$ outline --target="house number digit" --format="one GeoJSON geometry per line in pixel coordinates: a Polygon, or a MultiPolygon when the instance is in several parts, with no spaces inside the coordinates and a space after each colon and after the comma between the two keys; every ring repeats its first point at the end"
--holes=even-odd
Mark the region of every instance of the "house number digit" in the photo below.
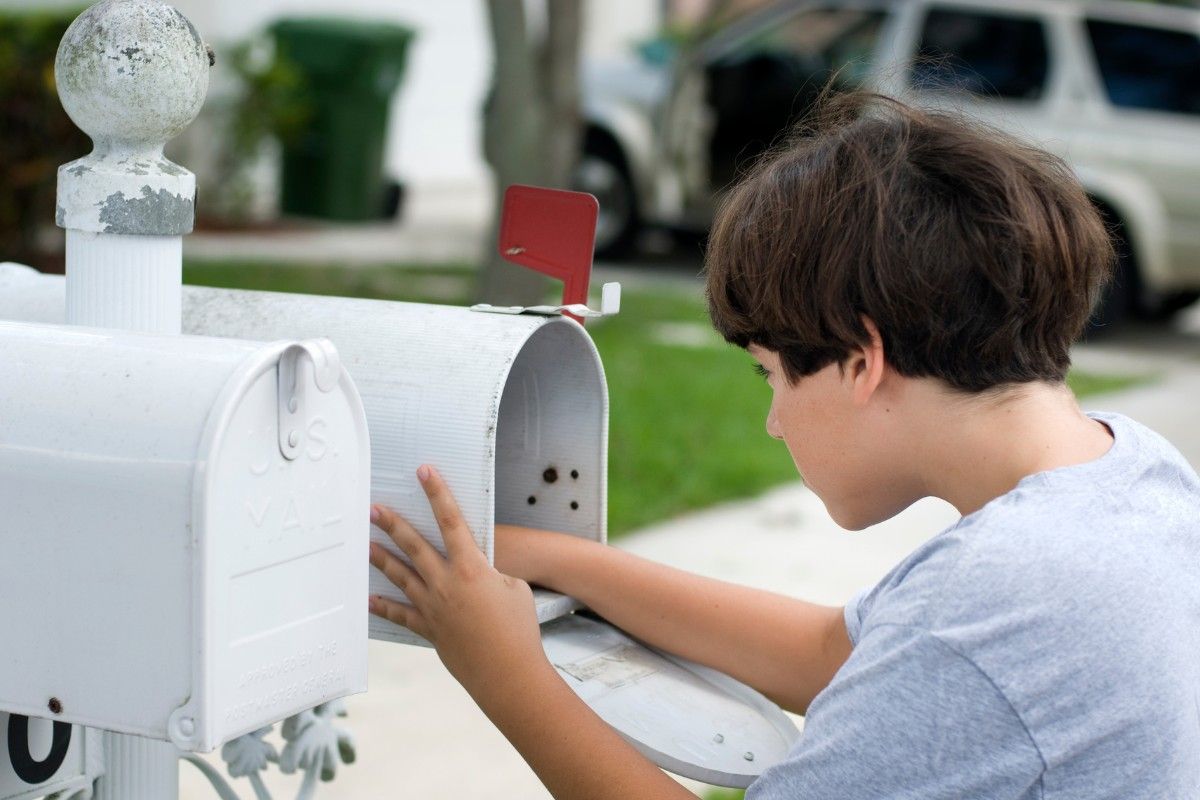
{"type": "Polygon", "coordinates": [[[69,723],[53,722],[52,743],[49,754],[41,761],[37,761],[31,756],[28,738],[29,717],[13,714],[9,719],[7,740],[8,744],[9,758],[15,773],[24,782],[31,785],[41,784],[51,779],[64,763],[71,740],[72,727],[69,723]]]}

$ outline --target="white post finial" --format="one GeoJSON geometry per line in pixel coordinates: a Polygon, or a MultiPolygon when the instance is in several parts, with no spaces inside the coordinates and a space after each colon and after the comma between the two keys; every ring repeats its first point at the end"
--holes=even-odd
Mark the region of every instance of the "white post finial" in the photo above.
{"type": "Polygon", "coordinates": [[[183,235],[192,231],[195,213],[195,175],[163,157],[163,147],[196,117],[207,93],[210,52],[192,24],[175,9],[157,0],[102,0],[79,16],[66,31],[57,54],[55,73],[60,99],[70,118],[94,140],[94,152],[59,168],[57,223],[66,229],[67,321],[73,324],[163,333],[180,333],[183,235]]]}
{"type": "Polygon", "coordinates": [[[195,175],[163,157],[163,145],[184,130],[199,112],[207,90],[210,65],[207,48],[193,25],[179,11],[157,0],[103,0],[76,18],[63,37],[56,59],[55,76],[62,105],[76,125],[91,137],[96,147],[91,154],[59,168],[57,222],[64,228],[101,233],[144,235],[181,235],[191,231],[194,217],[195,175]]]}

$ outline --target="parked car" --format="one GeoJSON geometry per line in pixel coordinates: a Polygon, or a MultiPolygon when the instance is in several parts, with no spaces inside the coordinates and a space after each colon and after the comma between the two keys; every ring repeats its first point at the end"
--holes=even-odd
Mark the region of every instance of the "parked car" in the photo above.
{"type": "Polygon", "coordinates": [[[1165,317],[1200,297],[1200,11],[1132,2],[1036,0],[790,0],[740,18],[671,60],[586,65],[584,73],[585,154],[576,176],[577,185],[602,199],[596,247],[602,256],[629,253],[644,225],[707,229],[720,191],[809,106],[828,80],[840,88],[864,87],[900,96],[927,107],[955,107],[1039,144],[1067,160],[1119,238],[1120,273],[1097,316],[1108,324],[1124,316],[1165,317]]]}

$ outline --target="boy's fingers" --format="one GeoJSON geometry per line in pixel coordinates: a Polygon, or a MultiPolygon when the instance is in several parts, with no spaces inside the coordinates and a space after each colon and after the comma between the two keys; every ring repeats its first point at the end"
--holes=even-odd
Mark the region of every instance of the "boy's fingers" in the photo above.
{"type": "Polygon", "coordinates": [[[447,485],[436,469],[428,465],[423,465],[417,471],[418,477],[427,496],[442,534],[448,557],[452,559],[470,557],[472,553],[478,555],[482,554],[475,542],[456,501],[447,485]]]}
{"type": "Polygon", "coordinates": [[[408,557],[418,574],[427,581],[431,579],[439,568],[444,565],[444,560],[434,547],[420,535],[418,531],[403,518],[384,505],[373,505],[371,509],[371,522],[388,534],[393,541],[408,557]]]}
{"type": "Polygon", "coordinates": [[[415,607],[379,596],[370,596],[369,601],[369,612],[411,630],[415,633],[432,642],[426,622],[423,616],[415,607]]]}
{"type": "Polygon", "coordinates": [[[416,604],[420,604],[426,593],[427,588],[423,579],[415,570],[395,555],[382,546],[376,543],[370,543],[370,563],[382,572],[393,584],[399,588],[416,604]]]}

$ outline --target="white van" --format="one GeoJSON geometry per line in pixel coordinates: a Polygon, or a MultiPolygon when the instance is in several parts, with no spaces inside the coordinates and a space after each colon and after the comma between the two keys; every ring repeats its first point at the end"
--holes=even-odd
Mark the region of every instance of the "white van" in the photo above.
{"type": "Polygon", "coordinates": [[[601,198],[597,251],[610,256],[628,252],[644,224],[703,230],[709,225],[719,191],[801,114],[832,76],[840,86],[874,88],[927,106],[955,107],[1031,140],[1066,159],[1113,227],[1121,254],[1118,277],[1097,313],[1097,322],[1109,325],[1126,316],[1163,319],[1200,297],[1200,11],[1144,3],[1058,0],[794,0],[776,3],[738,19],[669,59],[587,65],[584,78],[585,154],[576,176],[577,186],[601,198]]]}

